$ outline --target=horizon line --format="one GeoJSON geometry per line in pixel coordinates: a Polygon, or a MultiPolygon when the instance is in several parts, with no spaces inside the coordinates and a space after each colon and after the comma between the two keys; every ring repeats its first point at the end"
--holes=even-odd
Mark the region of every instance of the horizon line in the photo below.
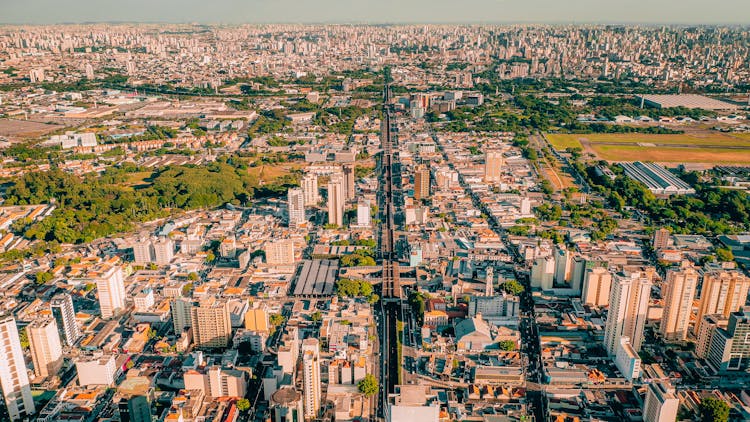
{"type": "Polygon", "coordinates": [[[115,25],[158,25],[162,24],[202,26],[232,26],[285,25],[315,26],[338,25],[365,26],[402,26],[425,25],[454,26],[483,26],[516,25],[539,26],[543,25],[556,26],[583,26],[587,25],[600,26],[640,26],[649,27],[658,26],[681,27],[743,27],[750,28],[750,23],[730,22],[677,22],[615,21],[525,21],[520,20],[510,21],[485,21],[477,20],[455,21],[350,21],[343,20],[321,21],[275,21],[221,22],[179,21],[157,20],[153,21],[125,20],[103,20],[101,21],[60,22],[48,23],[14,22],[0,22],[0,26],[62,26],[110,24],[115,25]]]}

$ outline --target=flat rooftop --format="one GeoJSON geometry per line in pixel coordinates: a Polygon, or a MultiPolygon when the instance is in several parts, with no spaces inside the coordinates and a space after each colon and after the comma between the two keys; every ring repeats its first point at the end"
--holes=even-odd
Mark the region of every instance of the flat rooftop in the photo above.
{"type": "Polygon", "coordinates": [[[638,97],[643,99],[647,105],[653,106],[659,108],[668,108],[677,107],[696,108],[710,110],[735,110],[739,107],[731,103],[696,94],[666,94],[664,95],[645,95],[638,97]]]}
{"type": "Polygon", "coordinates": [[[317,259],[311,260],[304,260],[299,276],[295,284],[292,295],[297,296],[330,296],[333,294],[335,282],[339,267],[338,260],[317,259]]]}

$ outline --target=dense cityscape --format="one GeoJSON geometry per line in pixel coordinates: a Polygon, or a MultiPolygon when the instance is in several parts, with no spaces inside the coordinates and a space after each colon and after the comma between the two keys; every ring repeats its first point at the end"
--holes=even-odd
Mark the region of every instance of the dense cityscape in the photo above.
{"type": "Polygon", "coordinates": [[[734,26],[522,25],[312,25],[102,24],[0,25],[0,420],[54,422],[277,422],[750,421],[750,198],[750,27],[734,26]]]}

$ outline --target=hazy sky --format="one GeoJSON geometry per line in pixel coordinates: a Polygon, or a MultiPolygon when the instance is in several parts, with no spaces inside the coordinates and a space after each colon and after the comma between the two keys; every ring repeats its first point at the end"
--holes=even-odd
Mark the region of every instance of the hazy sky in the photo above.
{"type": "Polygon", "coordinates": [[[454,23],[477,22],[498,23],[521,22],[584,23],[659,23],[710,24],[725,23],[750,25],[750,0],[0,0],[0,23],[44,23],[122,21],[153,22],[250,23],[282,22],[427,23],[454,23]]]}

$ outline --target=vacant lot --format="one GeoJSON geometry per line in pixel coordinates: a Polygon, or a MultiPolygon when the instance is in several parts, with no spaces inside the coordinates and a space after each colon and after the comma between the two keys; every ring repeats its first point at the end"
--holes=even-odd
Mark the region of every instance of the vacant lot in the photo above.
{"type": "Polygon", "coordinates": [[[581,148],[586,153],[595,154],[598,158],[610,161],[634,161],[638,160],[671,163],[689,162],[694,163],[750,163],[750,134],[731,134],[712,131],[696,131],[683,134],[642,134],[638,133],[628,134],[547,134],[546,139],[558,150],[564,150],[571,147],[581,148]]]}
{"type": "Polygon", "coordinates": [[[4,136],[13,139],[19,139],[39,137],[48,133],[53,132],[64,127],[60,125],[44,123],[26,120],[8,119],[0,119],[0,136],[4,136]]]}
{"type": "Polygon", "coordinates": [[[695,148],[663,147],[652,147],[632,145],[613,145],[591,144],[591,148],[599,158],[610,161],[647,161],[671,163],[750,163],[750,149],[695,148]]]}
{"type": "Polygon", "coordinates": [[[642,143],[660,145],[678,145],[723,146],[741,146],[750,148],[750,137],[745,134],[727,134],[719,132],[697,132],[681,134],[643,134],[639,133],[625,134],[550,134],[544,135],[556,149],[561,150],[571,147],[578,147],[582,148],[585,143],[595,144],[602,143],[608,144],[612,143],[633,144],[642,143]]]}

